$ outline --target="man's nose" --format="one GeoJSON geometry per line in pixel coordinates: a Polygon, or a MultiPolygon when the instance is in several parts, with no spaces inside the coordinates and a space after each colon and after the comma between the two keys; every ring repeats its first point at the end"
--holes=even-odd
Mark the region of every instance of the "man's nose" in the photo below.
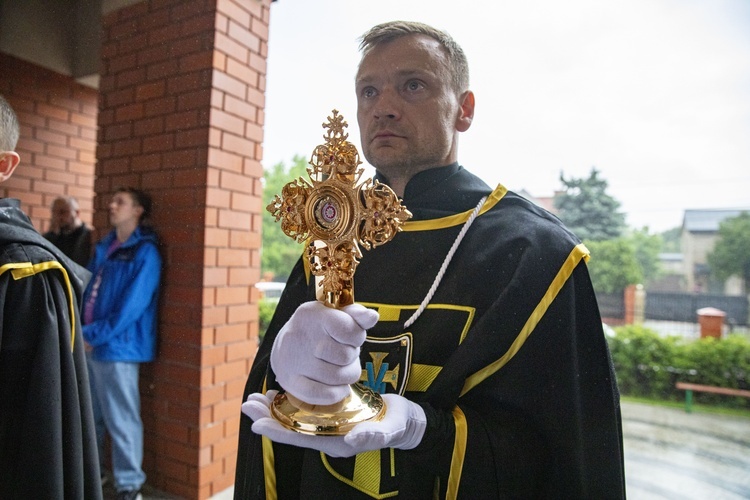
{"type": "Polygon", "coordinates": [[[376,119],[399,119],[401,115],[399,101],[397,93],[394,91],[389,89],[385,89],[378,95],[376,103],[374,107],[374,115],[376,119]]]}

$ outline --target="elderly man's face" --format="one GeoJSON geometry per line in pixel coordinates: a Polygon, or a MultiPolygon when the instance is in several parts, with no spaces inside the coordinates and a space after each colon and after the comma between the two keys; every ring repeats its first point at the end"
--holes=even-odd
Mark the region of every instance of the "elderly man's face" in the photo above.
{"type": "Polygon", "coordinates": [[[62,231],[68,231],[74,229],[76,225],[77,212],[73,209],[69,203],[64,200],[57,200],[53,203],[52,210],[52,216],[54,224],[62,231]]]}

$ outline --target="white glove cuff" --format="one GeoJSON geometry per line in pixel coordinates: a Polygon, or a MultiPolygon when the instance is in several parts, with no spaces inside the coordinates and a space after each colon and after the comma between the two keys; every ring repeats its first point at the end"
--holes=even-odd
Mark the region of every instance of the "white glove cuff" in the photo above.
{"type": "Polygon", "coordinates": [[[421,442],[425,432],[427,423],[424,409],[419,405],[409,401],[409,415],[404,436],[407,440],[403,443],[396,447],[403,450],[410,450],[417,447],[421,442]]]}

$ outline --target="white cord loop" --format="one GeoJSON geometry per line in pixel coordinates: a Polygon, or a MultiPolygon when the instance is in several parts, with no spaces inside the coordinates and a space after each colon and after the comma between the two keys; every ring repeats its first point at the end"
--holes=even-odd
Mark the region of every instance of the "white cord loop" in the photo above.
{"type": "Polygon", "coordinates": [[[479,211],[488,197],[486,196],[479,201],[469,218],[465,223],[461,231],[458,235],[446,257],[428,293],[422,302],[420,306],[415,312],[404,324],[404,328],[410,327],[418,318],[422,314],[434,295],[445,273],[447,268],[455,253],[460,243],[477,216],[479,211]]]}

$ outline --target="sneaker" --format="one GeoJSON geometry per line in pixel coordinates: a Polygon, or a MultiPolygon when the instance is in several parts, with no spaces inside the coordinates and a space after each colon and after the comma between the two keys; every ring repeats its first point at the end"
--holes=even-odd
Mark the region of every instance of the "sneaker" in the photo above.
{"type": "Polygon", "coordinates": [[[140,490],[122,490],[117,492],[116,500],[142,500],[142,496],[140,490]]]}

